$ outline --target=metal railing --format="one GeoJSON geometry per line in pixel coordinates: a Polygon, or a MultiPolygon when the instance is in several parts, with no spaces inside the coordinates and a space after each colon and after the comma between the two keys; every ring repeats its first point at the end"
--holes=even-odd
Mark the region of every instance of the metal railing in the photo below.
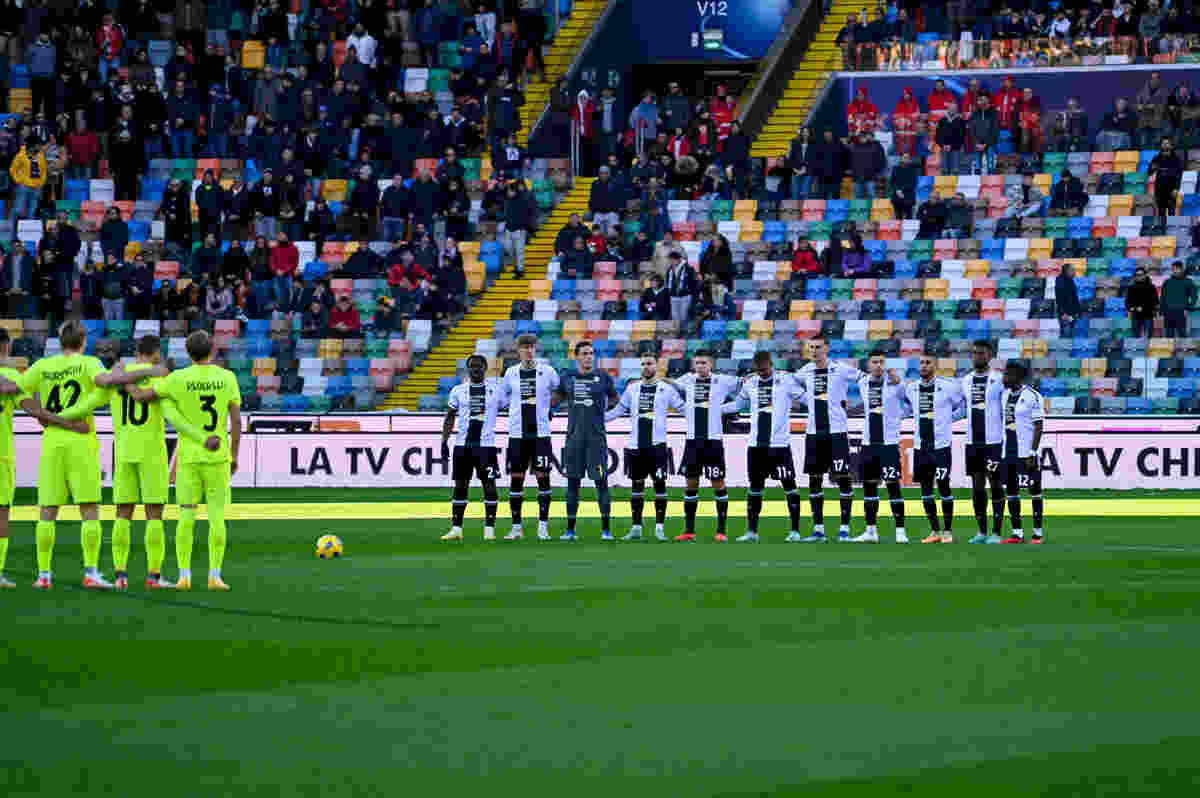
{"type": "Polygon", "coordinates": [[[571,122],[570,143],[570,159],[571,163],[572,177],[576,178],[580,176],[580,169],[582,138],[580,132],[578,121],[572,118],[571,122]]]}

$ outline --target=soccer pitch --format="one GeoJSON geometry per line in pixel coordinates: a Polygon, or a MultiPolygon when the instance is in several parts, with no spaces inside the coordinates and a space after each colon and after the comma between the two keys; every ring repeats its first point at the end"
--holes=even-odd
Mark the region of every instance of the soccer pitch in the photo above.
{"type": "MultiPolygon", "coordinates": [[[[1045,546],[784,545],[788,524],[782,500],[767,504],[758,545],[714,544],[711,492],[702,490],[698,545],[602,544],[587,490],[577,544],[531,541],[537,503],[525,501],[525,542],[483,544],[478,493],[474,491],[463,544],[437,542],[449,526],[449,491],[269,490],[235,491],[224,574],[234,592],[144,592],[143,524],[135,520],[130,593],[97,595],[80,589],[79,524],[58,523],[54,591],[33,591],[34,553],[30,507],[15,508],[8,572],[20,588],[3,594],[3,795],[396,795],[419,791],[439,794],[648,796],[869,795],[1006,796],[1191,795],[1198,781],[1195,670],[1200,652],[1200,545],[1194,540],[1200,493],[1048,493],[1045,546]],[[312,544],[327,531],[344,539],[345,559],[317,561],[312,544]]],[[[976,530],[969,495],[958,493],[955,535],[962,542],[976,530]]],[[[915,491],[908,491],[908,533],[917,540],[928,531],[915,491]]],[[[629,531],[627,491],[616,490],[614,534],[629,531]]],[[[743,491],[731,491],[730,533],[744,532],[743,491]]],[[[193,568],[207,569],[207,524],[198,524],[193,568]]],[[[675,491],[668,517],[669,534],[682,532],[682,505],[675,491]]],[[[550,510],[556,535],[564,525],[561,495],[550,510]]],[[[828,491],[827,519],[836,531],[837,491],[828,491]]],[[[173,524],[168,524],[167,576],[174,576],[173,524]]],[[[887,503],[880,514],[881,537],[892,539],[887,503]]],[[[112,574],[108,523],[101,570],[112,574]]],[[[509,529],[503,499],[496,531],[509,529]]],[[[862,530],[861,501],[856,501],[854,532],[862,530]]]]}

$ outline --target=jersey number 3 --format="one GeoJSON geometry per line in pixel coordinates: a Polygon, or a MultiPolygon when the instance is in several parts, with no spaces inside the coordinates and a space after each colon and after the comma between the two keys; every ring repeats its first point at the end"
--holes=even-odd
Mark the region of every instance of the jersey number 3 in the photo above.
{"type": "Polygon", "coordinates": [[[201,410],[209,415],[210,419],[209,423],[204,425],[204,430],[208,432],[212,432],[216,430],[218,421],[218,413],[215,407],[216,395],[200,395],[201,405],[201,410]]]}

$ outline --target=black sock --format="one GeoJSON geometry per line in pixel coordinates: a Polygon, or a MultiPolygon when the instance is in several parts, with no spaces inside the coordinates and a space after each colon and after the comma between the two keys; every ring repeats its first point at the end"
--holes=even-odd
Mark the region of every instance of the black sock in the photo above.
{"type": "Polygon", "coordinates": [[[465,483],[456,483],[453,489],[452,510],[452,525],[456,527],[461,527],[463,523],[468,497],[468,485],[465,483]]]}
{"type": "Polygon", "coordinates": [[[800,510],[800,499],[796,482],[792,479],[782,480],[782,485],[785,490],[785,494],[791,523],[791,531],[795,532],[799,532],[800,510]]]}
{"type": "Polygon", "coordinates": [[[538,489],[539,521],[548,521],[552,492],[551,483],[548,473],[545,477],[537,477],[538,489]]]}
{"type": "Polygon", "coordinates": [[[577,479],[569,479],[566,491],[567,529],[570,532],[574,532],[576,527],[576,520],[580,499],[580,494],[581,480],[577,479]]]}
{"type": "Polygon", "coordinates": [[[717,515],[717,534],[725,534],[727,526],[728,506],[728,492],[727,488],[721,488],[720,490],[714,491],[717,515]]]}
{"type": "Polygon", "coordinates": [[[879,502],[878,483],[874,481],[869,481],[863,483],[863,494],[864,514],[867,527],[872,527],[876,525],[879,506],[879,502]]]}
{"type": "Polygon", "coordinates": [[[1020,496],[1008,496],[1008,506],[1012,531],[1015,537],[1023,537],[1020,496]]]}
{"type": "Polygon", "coordinates": [[[694,534],[698,500],[698,490],[689,489],[685,488],[684,502],[685,508],[685,530],[687,534],[694,534]]]}
{"type": "Polygon", "coordinates": [[[644,481],[632,483],[630,504],[631,510],[632,526],[640,527],[643,521],[644,505],[644,481]]]}
{"type": "Polygon", "coordinates": [[[610,531],[611,505],[611,493],[606,478],[596,483],[597,498],[599,510],[600,510],[602,531],[606,533],[610,531]]]}
{"type": "Polygon", "coordinates": [[[991,493],[993,517],[993,534],[1000,535],[1003,529],[1003,521],[1005,506],[1005,488],[1002,481],[998,478],[991,480],[991,493]]]}
{"type": "Polygon", "coordinates": [[[513,526],[520,527],[522,518],[522,508],[524,497],[523,493],[524,489],[524,480],[513,477],[510,486],[510,496],[509,500],[513,526]]]}
{"type": "Polygon", "coordinates": [[[1042,530],[1043,512],[1044,508],[1043,497],[1041,494],[1031,496],[1031,507],[1033,519],[1033,526],[1035,530],[1042,530]]]}
{"type": "Polygon", "coordinates": [[[761,512],[763,502],[762,489],[751,486],[747,494],[747,526],[748,532],[757,533],[759,519],[761,512]]]}
{"type": "Polygon", "coordinates": [[[667,491],[665,481],[656,481],[653,483],[656,494],[655,497],[655,508],[656,524],[660,525],[665,523],[665,518],[668,501],[667,491]]]}
{"type": "Polygon", "coordinates": [[[852,483],[849,477],[841,477],[838,481],[840,493],[840,503],[841,525],[845,527],[849,526],[851,518],[853,501],[854,496],[852,483]]]}
{"type": "Polygon", "coordinates": [[[899,482],[886,482],[890,505],[897,529],[902,529],[905,525],[905,507],[901,489],[899,482]]]}
{"type": "Polygon", "coordinates": [[[972,490],[972,502],[980,535],[986,536],[988,532],[988,519],[987,514],[988,506],[987,488],[985,480],[982,475],[973,476],[972,490]]]}
{"type": "Polygon", "coordinates": [[[952,529],[954,514],[954,497],[948,479],[938,485],[941,498],[942,511],[944,518],[945,530],[949,533],[952,529]]]}
{"type": "Polygon", "coordinates": [[[811,511],[815,525],[823,525],[823,508],[824,502],[823,483],[823,479],[821,475],[811,475],[809,485],[809,498],[811,511]]]}
{"type": "Polygon", "coordinates": [[[495,481],[487,481],[483,483],[483,488],[485,512],[485,526],[494,528],[496,519],[498,506],[498,493],[495,481]]]}
{"type": "Polygon", "coordinates": [[[941,528],[936,501],[934,495],[934,487],[932,481],[921,483],[922,497],[922,502],[924,510],[929,521],[933,532],[940,532],[941,528]]]}

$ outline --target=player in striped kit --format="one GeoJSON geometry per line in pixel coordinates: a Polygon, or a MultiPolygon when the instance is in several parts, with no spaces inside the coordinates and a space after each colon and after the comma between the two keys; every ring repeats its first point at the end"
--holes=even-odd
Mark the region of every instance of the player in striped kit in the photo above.
{"type": "Polygon", "coordinates": [[[757,372],[744,379],[735,401],[725,406],[728,412],[738,412],[748,406],[750,411],[750,444],[747,450],[747,467],[749,478],[747,501],[747,531],[737,542],[759,542],[758,525],[763,503],[763,492],[767,478],[778,480],[784,489],[791,522],[791,539],[799,539],[800,504],[791,443],[790,419],[793,403],[804,399],[803,388],[791,374],[775,374],[770,353],[762,351],[755,353],[753,362],[757,372]]]}
{"type": "Polygon", "coordinates": [[[721,408],[738,390],[740,382],[735,376],[712,374],[714,360],[711,351],[700,349],[692,356],[692,363],[694,371],[671,383],[684,397],[687,423],[687,436],[684,453],[679,470],[686,478],[685,497],[685,532],[675,538],[676,542],[695,542],[695,523],[698,501],[699,482],[702,475],[712,483],[717,512],[718,526],[715,538],[716,542],[727,542],[728,493],[725,484],[726,469],[721,408]]]}
{"type": "Polygon", "coordinates": [[[896,524],[896,543],[909,543],[905,528],[905,512],[900,483],[901,469],[899,444],[901,420],[905,412],[906,400],[904,388],[895,372],[890,370],[885,374],[885,354],[875,349],[868,360],[869,373],[858,380],[859,389],[864,405],[864,426],[860,459],[860,475],[863,485],[863,499],[866,528],[864,533],[854,538],[852,542],[877,543],[879,539],[876,523],[879,509],[879,484],[881,480],[886,484],[893,516],[896,524]]]}
{"type": "Polygon", "coordinates": [[[463,417],[455,437],[453,468],[452,529],[441,539],[447,541],[463,540],[462,528],[472,476],[478,476],[483,487],[485,514],[484,541],[494,541],[498,499],[496,480],[500,477],[495,437],[497,413],[508,406],[508,394],[494,381],[486,380],[487,360],[476,353],[467,359],[468,380],[451,389],[442,432],[442,458],[449,456],[448,441],[459,415],[463,417]]]}
{"type": "Polygon", "coordinates": [[[824,477],[828,472],[838,485],[840,492],[841,523],[838,540],[848,542],[853,498],[853,491],[850,473],[850,457],[845,406],[848,384],[862,378],[865,374],[855,367],[832,363],[828,360],[829,346],[827,339],[818,336],[810,341],[811,362],[805,365],[796,375],[804,390],[808,404],[804,470],[809,477],[809,499],[814,522],[813,533],[797,542],[820,543],[828,542],[824,532],[824,477]]]}
{"type": "Polygon", "coordinates": [[[548,519],[551,496],[550,470],[553,457],[550,434],[550,410],[552,395],[560,386],[559,374],[547,364],[536,362],[537,335],[523,334],[517,340],[520,362],[506,370],[502,383],[509,409],[509,427],[506,463],[511,479],[509,499],[512,516],[512,529],[505,540],[518,540],[522,538],[522,511],[525,473],[531,466],[537,479],[539,511],[538,540],[550,540],[548,519]]]}
{"type": "Polygon", "coordinates": [[[919,368],[920,380],[905,384],[906,400],[913,410],[914,420],[914,470],[922,491],[922,501],[932,532],[921,543],[952,543],[953,499],[950,483],[952,459],[952,427],[955,415],[966,404],[960,383],[955,380],[937,377],[935,373],[935,358],[930,353],[920,357],[919,368]],[[936,483],[940,495],[945,527],[942,531],[933,491],[936,483]]]}
{"type": "Polygon", "coordinates": [[[968,403],[968,441],[966,447],[966,471],[972,482],[973,507],[978,525],[978,534],[967,542],[974,544],[1000,543],[1002,539],[999,534],[1002,527],[1005,497],[1002,471],[1003,409],[1001,398],[1004,388],[1002,375],[991,368],[993,350],[990,340],[981,339],[974,342],[972,349],[973,371],[962,378],[962,391],[968,403]],[[988,535],[987,490],[991,486],[993,518],[992,534],[988,535]]]}
{"type": "Polygon", "coordinates": [[[684,399],[674,387],[657,379],[657,358],[648,353],[641,356],[642,379],[630,381],[620,399],[618,405],[605,415],[606,422],[628,414],[634,419],[628,446],[624,453],[625,472],[631,482],[631,531],[622,539],[626,541],[638,541],[642,539],[645,481],[649,475],[655,492],[655,538],[666,543],[665,518],[667,503],[666,479],[670,468],[670,457],[666,443],[666,418],[669,410],[684,411],[684,399]]]}
{"type": "Polygon", "coordinates": [[[1044,541],[1042,526],[1044,507],[1039,453],[1043,429],[1044,408],[1042,396],[1025,382],[1027,375],[1026,367],[1017,361],[1008,361],[1004,375],[1005,390],[1002,396],[1004,415],[1005,434],[1003,467],[1007,486],[1007,495],[1013,535],[1001,542],[1008,544],[1025,543],[1020,506],[1020,491],[1023,486],[1030,494],[1033,519],[1033,535],[1029,543],[1040,544],[1044,541]]]}

